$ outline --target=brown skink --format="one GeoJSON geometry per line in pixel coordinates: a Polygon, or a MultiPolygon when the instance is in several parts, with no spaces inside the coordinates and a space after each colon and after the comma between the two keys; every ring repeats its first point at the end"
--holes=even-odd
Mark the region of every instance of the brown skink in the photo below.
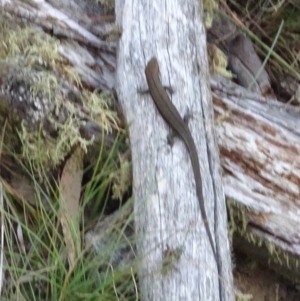
{"type": "Polygon", "coordinates": [[[216,254],[211,233],[209,227],[206,213],[204,203],[202,188],[202,182],[199,161],[198,155],[195,144],[194,140],[189,129],[187,125],[181,117],[177,109],[172,103],[161,82],[159,76],[159,67],[158,62],[156,58],[152,58],[148,63],[145,69],[145,73],[148,85],[150,94],[157,108],[161,115],[164,119],[169,125],[180,137],[184,142],[188,150],[191,162],[195,180],[196,190],[197,195],[200,207],[201,214],[211,246],[213,253],[217,262],[216,254]]]}

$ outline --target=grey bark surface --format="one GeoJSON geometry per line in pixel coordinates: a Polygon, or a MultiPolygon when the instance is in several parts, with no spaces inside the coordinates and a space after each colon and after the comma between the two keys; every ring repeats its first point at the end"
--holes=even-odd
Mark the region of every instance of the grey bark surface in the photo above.
{"type": "Polygon", "coordinates": [[[220,165],[214,132],[211,95],[208,83],[209,79],[207,59],[205,30],[202,20],[202,1],[157,1],[126,1],[121,5],[116,2],[116,18],[122,30],[117,57],[116,89],[128,123],[130,136],[133,166],[133,182],[135,221],[137,236],[137,248],[141,257],[141,263],[139,271],[139,282],[143,300],[220,300],[219,283],[221,294],[221,300],[233,300],[231,264],[226,222],[226,209],[220,173],[220,165]],[[138,94],[138,89],[147,88],[144,70],[149,58],[157,56],[160,66],[160,71],[163,84],[173,87],[172,101],[183,117],[189,109],[192,113],[193,117],[189,124],[193,136],[198,147],[202,176],[204,200],[210,228],[215,239],[220,269],[219,274],[201,217],[190,160],[184,145],[178,138],[172,148],[167,143],[169,128],[158,113],[149,95],[138,94]],[[181,255],[171,262],[170,268],[165,272],[166,257],[179,251],[181,255]],[[124,10],[118,10],[122,5],[124,10]]]}
{"type": "MultiPolygon", "coordinates": [[[[213,92],[216,128],[223,172],[223,180],[226,197],[236,201],[245,208],[244,214],[245,232],[249,235],[253,234],[264,239],[271,255],[274,247],[287,252],[296,256],[300,256],[300,244],[299,233],[300,221],[299,217],[300,207],[300,190],[299,186],[300,180],[300,112],[299,108],[261,97],[248,92],[243,88],[218,77],[210,79],[213,92]]],[[[291,265],[287,256],[285,266],[291,265]]]]}

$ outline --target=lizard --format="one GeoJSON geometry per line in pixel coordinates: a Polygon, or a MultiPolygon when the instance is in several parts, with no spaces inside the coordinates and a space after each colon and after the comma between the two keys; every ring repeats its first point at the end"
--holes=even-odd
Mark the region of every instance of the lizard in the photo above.
{"type": "Polygon", "coordinates": [[[187,124],[180,115],[176,107],[172,103],[160,80],[159,73],[159,65],[157,60],[154,56],[148,63],[145,69],[145,74],[149,89],[150,94],[160,114],[167,123],[172,129],[182,140],[184,142],[189,154],[193,170],[196,188],[196,192],[199,203],[201,214],[209,240],[216,262],[218,262],[213,242],[212,235],[209,228],[208,221],[205,209],[202,187],[202,183],[200,167],[198,155],[194,140],[187,124]]]}

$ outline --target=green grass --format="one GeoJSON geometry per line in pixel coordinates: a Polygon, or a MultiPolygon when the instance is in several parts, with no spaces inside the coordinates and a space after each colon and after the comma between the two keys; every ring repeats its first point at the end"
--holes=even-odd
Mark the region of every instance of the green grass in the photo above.
{"type": "MultiPolygon", "coordinates": [[[[132,209],[131,199],[116,214],[116,218],[111,221],[106,230],[113,234],[109,234],[109,239],[103,236],[96,245],[101,247],[97,251],[95,247],[87,248],[84,237],[88,229],[93,229],[98,219],[102,216],[106,206],[111,201],[110,197],[114,180],[122,170],[122,168],[129,168],[128,164],[124,166],[120,165],[117,160],[118,152],[122,139],[117,139],[111,150],[106,155],[104,150],[100,151],[99,157],[96,163],[86,169],[86,173],[92,175],[83,188],[84,192],[79,211],[82,212],[80,224],[80,237],[74,235],[72,239],[81,241],[81,249],[75,260],[75,264],[71,267],[68,258],[68,252],[65,246],[65,242],[60,222],[57,187],[53,189],[51,199],[47,199],[50,205],[46,210],[42,201],[43,193],[31,172],[27,169],[27,175],[31,176],[36,189],[36,207],[27,202],[17,203],[9,193],[5,194],[4,201],[4,207],[2,211],[5,233],[5,279],[0,300],[51,300],[55,301],[72,300],[137,300],[137,293],[135,278],[135,272],[136,268],[134,262],[123,268],[119,267],[115,260],[114,250],[118,250],[121,246],[131,248],[134,243],[134,236],[123,238],[126,227],[132,220],[132,211],[126,215],[126,220],[118,218],[125,210],[132,209]],[[20,242],[20,237],[17,232],[17,224],[21,228],[24,242],[20,242]]],[[[45,183],[49,180],[45,178],[45,183]]]]}
{"type": "Polygon", "coordinates": [[[297,80],[300,79],[299,62],[300,28],[298,20],[300,9],[299,1],[295,0],[289,1],[258,1],[250,0],[242,1],[230,0],[228,3],[235,13],[235,17],[231,20],[248,35],[254,43],[257,52],[265,63],[267,63],[267,71],[272,81],[276,82],[280,76],[284,76],[284,74],[289,74],[297,80]]]}

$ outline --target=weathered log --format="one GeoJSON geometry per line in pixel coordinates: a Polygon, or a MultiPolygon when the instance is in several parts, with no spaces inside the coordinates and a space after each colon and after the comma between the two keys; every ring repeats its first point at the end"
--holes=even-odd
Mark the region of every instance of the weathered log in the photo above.
{"type": "Polygon", "coordinates": [[[236,201],[244,206],[243,214],[244,226],[248,234],[252,233],[283,250],[287,251],[295,255],[300,255],[300,240],[299,236],[300,220],[300,113],[298,108],[249,93],[243,88],[227,81],[213,78],[211,82],[213,92],[216,127],[223,171],[223,180],[226,197],[236,201]]]}
{"type": "Polygon", "coordinates": [[[137,240],[137,249],[141,257],[141,264],[139,268],[139,280],[143,300],[175,300],[184,298],[186,300],[233,300],[230,259],[226,223],[226,212],[219,171],[219,160],[213,132],[212,103],[207,83],[208,75],[205,28],[201,20],[202,12],[201,1],[177,1],[167,2],[157,0],[150,3],[146,1],[125,1],[122,13],[116,14],[116,20],[121,22],[122,31],[117,62],[117,79],[116,88],[129,126],[133,166],[134,209],[137,240]],[[144,70],[148,60],[156,55],[160,65],[162,82],[173,86],[175,92],[172,96],[172,101],[183,115],[188,108],[193,109],[194,117],[190,123],[192,133],[198,147],[202,176],[204,200],[209,221],[209,226],[215,238],[220,270],[218,270],[209,242],[206,237],[196,194],[190,161],[184,146],[179,140],[171,149],[166,142],[168,127],[158,113],[149,95],[141,95],[136,91],[146,85],[144,70]],[[165,274],[165,263],[169,261],[169,256],[175,260],[165,274]]]}

